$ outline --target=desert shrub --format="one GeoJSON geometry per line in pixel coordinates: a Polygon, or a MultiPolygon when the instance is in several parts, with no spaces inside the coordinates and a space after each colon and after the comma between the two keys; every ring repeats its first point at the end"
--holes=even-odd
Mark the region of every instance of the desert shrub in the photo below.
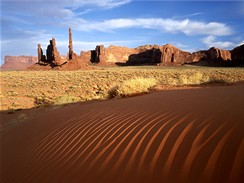
{"type": "Polygon", "coordinates": [[[188,85],[200,85],[200,84],[208,82],[210,79],[209,77],[200,72],[196,72],[194,73],[188,73],[180,74],[176,77],[174,78],[172,77],[168,78],[167,83],[169,85],[179,86],[188,85]]]}
{"type": "Polygon", "coordinates": [[[49,98],[41,97],[38,97],[34,98],[34,106],[37,107],[42,107],[40,106],[45,107],[50,106],[54,104],[54,102],[49,98]]]}
{"type": "Polygon", "coordinates": [[[179,78],[179,85],[198,85],[202,83],[208,82],[209,81],[209,77],[200,72],[195,72],[195,73],[188,75],[180,75],[179,78]]]}
{"type": "Polygon", "coordinates": [[[59,105],[64,104],[77,102],[81,100],[80,97],[78,97],[67,95],[62,95],[64,96],[60,96],[56,98],[54,103],[55,105],[59,105]]]}
{"type": "Polygon", "coordinates": [[[108,95],[109,93],[109,98],[112,98],[116,96],[125,97],[136,95],[144,93],[148,93],[150,88],[151,88],[157,85],[157,80],[153,78],[136,78],[132,79],[125,81],[109,90],[108,95]]]}
{"type": "Polygon", "coordinates": [[[232,82],[227,79],[213,78],[211,78],[206,82],[202,84],[220,84],[227,85],[231,83],[232,82]]]}
{"type": "Polygon", "coordinates": [[[6,93],[8,94],[6,95],[11,96],[18,96],[18,92],[14,91],[10,91],[6,93]]]}

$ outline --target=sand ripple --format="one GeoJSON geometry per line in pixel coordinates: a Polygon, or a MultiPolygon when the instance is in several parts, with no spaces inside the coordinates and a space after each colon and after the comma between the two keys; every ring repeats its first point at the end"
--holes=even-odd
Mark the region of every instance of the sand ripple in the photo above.
{"type": "Polygon", "coordinates": [[[232,97],[231,104],[229,98],[220,100],[228,92],[235,96],[240,95],[236,86],[224,88],[213,88],[188,91],[176,91],[160,92],[149,95],[121,100],[111,101],[71,107],[72,112],[65,114],[65,109],[59,109],[58,114],[71,116],[54,123],[55,116],[51,118],[52,111],[47,118],[36,119],[36,126],[29,127],[30,122],[26,122],[23,127],[2,135],[2,145],[3,149],[2,158],[2,182],[22,182],[26,183],[41,182],[164,182],[242,182],[244,178],[244,145],[243,102],[232,97]],[[38,125],[42,125],[44,119],[51,123],[50,130],[39,129],[38,125]],[[32,130],[32,138],[20,138],[32,130]],[[205,94],[209,91],[209,96],[205,94]],[[217,96],[213,92],[218,92],[217,96]],[[20,140],[15,141],[16,137],[20,140]]]}

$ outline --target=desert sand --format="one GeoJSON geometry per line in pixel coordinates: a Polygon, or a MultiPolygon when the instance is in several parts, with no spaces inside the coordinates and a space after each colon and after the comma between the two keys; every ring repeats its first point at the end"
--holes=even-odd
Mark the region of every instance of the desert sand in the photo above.
{"type": "MultiPolygon", "coordinates": [[[[88,183],[123,183],[147,182],[154,183],[160,182],[171,183],[175,182],[184,183],[211,183],[229,182],[233,183],[244,182],[244,84],[228,86],[220,86],[190,89],[159,91],[146,95],[122,99],[116,99],[98,102],[79,103],[65,106],[51,110],[47,110],[41,114],[26,119],[14,127],[7,129],[1,133],[1,175],[3,183],[36,183],[40,182],[45,183],[77,182],[88,183]]],[[[7,122],[12,114],[2,113],[1,120],[7,122]]]]}

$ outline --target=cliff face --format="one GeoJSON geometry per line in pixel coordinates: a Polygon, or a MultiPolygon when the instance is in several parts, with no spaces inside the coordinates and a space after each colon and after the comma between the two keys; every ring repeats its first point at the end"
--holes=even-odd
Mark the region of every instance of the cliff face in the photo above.
{"type": "Polygon", "coordinates": [[[4,64],[1,66],[1,70],[23,70],[28,69],[26,68],[34,64],[38,61],[37,57],[31,56],[5,56],[4,60],[4,64]]]}
{"type": "Polygon", "coordinates": [[[138,53],[138,51],[137,50],[133,48],[129,48],[120,46],[114,46],[112,45],[107,48],[106,49],[103,45],[100,45],[96,46],[95,50],[91,50],[86,52],[85,51],[81,51],[80,56],[80,60],[81,58],[82,62],[89,63],[89,62],[94,63],[98,63],[102,65],[105,64],[114,64],[118,62],[120,63],[124,63],[128,61],[130,55],[138,53]]]}
{"type": "Polygon", "coordinates": [[[242,45],[237,47],[232,50],[231,53],[232,60],[238,63],[239,64],[244,64],[244,44],[242,45]]]}
{"type": "Polygon", "coordinates": [[[213,61],[230,61],[231,59],[231,52],[227,50],[218,49],[218,48],[213,47],[208,50],[200,51],[194,53],[194,54],[199,56],[198,58],[200,62],[200,60],[213,61]]]}
{"type": "Polygon", "coordinates": [[[234,66],[243,65],[244,63],[244,45],[242,45],[237,47],[232,50],[226,50],[220,49],[213,47],[208,50],[197,51],[197,52],[192,53],[192,57],[194,62],[204,63],[205,65],[216,66],[234,66]]]}
{"type": "Polygon", "coordinates": [[[136,48],[130,48],[118,46],[110,46],[106,48],[102,45],[96,46],[95,50],[93,50],[86,52],[81,52],[81,56],[82,61],[87,62],[91,61],[93,63],[98,63],[102,65],[105,64],[113,64],[117,63],[118,64],[137,65],[141,65],[146,64],[151,65],[162,64],[160,65],[177,64],[182,64],[188,62],[192,62],[191,53],[183,51],[173,46],[173,45],[168,44],[163,46],[153,45],[148,45],[140,46],[136,48]]]}
{"type": "Polygon", "coordinates": [[[132,54],[134,54],[138,52],[136,49],[132,48],[123,47],[117,46],[109,46],[105,51],[105,59],[107,62],[111,62],[115,63],[116,62],[120,62],[124,63],[129,60],[129,56],[132,54]]]}

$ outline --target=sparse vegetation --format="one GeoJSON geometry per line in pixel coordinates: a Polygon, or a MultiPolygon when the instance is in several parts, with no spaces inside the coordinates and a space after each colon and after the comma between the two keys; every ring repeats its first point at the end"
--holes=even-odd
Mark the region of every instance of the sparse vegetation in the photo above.
{"type": "Polygon", "coordinates": [[[71,96],[67,95],[63,95],[65,96],[61,96],[57,97],[54,103],[54,105],[58,105],[70,103],[77,102],[81,100],[80,97],[71,96]]]}
{"type": "Polygon", "coordinates": [[[198,71],[196,72],[191,74],[187,73],[181,74],[174,78],[170,78],[166,81],[168,81],[168,85],[180,86],[189,85],[200,85],[200,84],[208,82],[210,80],[209,76],[205,75],[202,73],[198,71]]]}
{"type": "Polygon", "coordinates": [[[204,83],[230,83],[240,81],[244,81],[244,68],[220,68],[198,67],[187,66],[179,67],[166,67],[146,66],[144,67],[99,67],[96,69],[90,70],[68,71],[23,71],[1,72],[1,90],[0,97],[1,105],[0,109],[4,110],[30,108],[41,106],[58,105],[72,102],[94,100],[94,99],[103,100],[114,95],[123,96],[129,96],[140,93],[148,92],[148,88],[152,88],[156,81],[157,85],[169,86],[198,85],[204,83]],[[133,79],[142,77],[142,81],[133,79]],[[145,83],[151,83],[149,86],[145,83]]]}
{"type": "Polygon", "coordinates": [[[109,97],[112,98],[116,96],[125,97],[136,95],[144,93],[148,93],[150,88],[151,88],[157,85],[157,80],[154,78],[137,78],[133,79],[127,80],[116,86],[111,89],[108,93],[109,93],[109,97]]]}

